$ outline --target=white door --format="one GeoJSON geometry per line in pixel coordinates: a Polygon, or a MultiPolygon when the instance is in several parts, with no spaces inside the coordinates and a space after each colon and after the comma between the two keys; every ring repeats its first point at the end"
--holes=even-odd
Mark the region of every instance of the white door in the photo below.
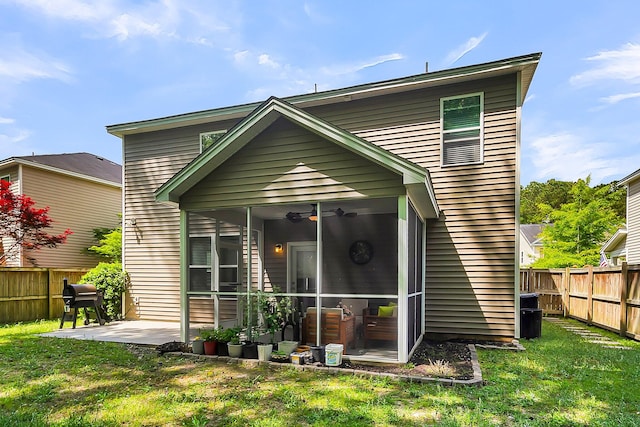
{"type": "Polygon", "coordinates": [[[290,242],[288,245],[288,292],[297,293],[304,293],[315,294],[316,290],[317,256],[317,247],[315,242],[290,242]]]}

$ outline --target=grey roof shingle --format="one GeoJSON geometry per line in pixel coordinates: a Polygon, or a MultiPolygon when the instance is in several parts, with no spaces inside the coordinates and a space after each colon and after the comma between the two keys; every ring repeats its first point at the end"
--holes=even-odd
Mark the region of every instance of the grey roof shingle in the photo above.
{"type": "Polygon", "coordinates": [[[83,153],[58,154],[25,156],[20,157],[18,156],[12,158],[27,162],[35,163],[76,173],[120,184],[122,183],[122,166],[105,158],[93,154],[83,153]]]}
{"type": "Polygon", "coordinates": [[[527,240],[531,245],[536,244],[543,227],[543,224],[521,224],[520,226],[521,232],[527,240]]]}

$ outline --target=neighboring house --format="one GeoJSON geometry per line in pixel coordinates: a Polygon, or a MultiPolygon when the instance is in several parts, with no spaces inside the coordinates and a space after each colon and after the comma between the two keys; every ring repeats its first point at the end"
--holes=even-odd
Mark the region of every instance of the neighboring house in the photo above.
{"type": "MultiPolygon", "coordinates": [[[[122,169],[120,165],[106,159],[87,153],[36,155],[20,157],[13,157],[0,161],[0,178],[12,182],[11,189],[16,194],[25,194],[33,199],[36,207],[49,207],[49,215],[53,221],[51,229],[46,230],[51,234],[59,234],[68,228],[73,232],[67,239],[66,243],[54,248],[44,248],[7,260],[6,265],[13,267],[29,267],[33,266],[58,268],[93,267],[99,262],[98,258],[87,253],[86,249],[96,243],[93,232],[94,228],[115,228],[120,222],[119,216],[122,211],[122,169]]],[[[9,243],[5,241],[4,246],[8,247],[9,243]]]]}
{"type": "Polygon", "coordinates": [[[322,92],[109,126],[106,131],[122,139],[124,165],[124,263],[132,282],[127,303],[130,317],[181,321],[182,339],[189,339],[190,326],[211,323],[226,325],[243,323],[248,291],[260,288],[287,293],[295,298],[296,340],[312,333],[319,343],[331,336],[345,345],[345,354],[354,359],[406,362],[423,336],[509,340],[519,335],[518,284],[518,183],[521,108],[541,55],[530,55],[322,92]],[[317,306],[331,308],[342,302],[350,308],[365,307],[368,314],[353,322],[323,309],[322,316],[311,316],[317,306]],[[375,316],[391,316],[394,320],[376,321],[375,316]],[[330,329],[328,317],[337,319],[330,329]],[[317,319],[319,330],[308,319],[317,319]]]}
{"type": "Polygon", "coordinates": [[[602,262],[605,261],[607,266],[619,266],[626,261],[627,251],[626,247],[627,237],[627,232],[626,228],[619,228],[614,235],[601,247],[601,254],[603,254],[605,258],[604,260],[601,259],[601,266],[605,266],[602,262]]]}
{"type": "Polygon", "coordinates": [[[627,207],[626,211],[627,221],[626,228],[627,232],[626,241],[626,261],[630,264],[640,264],[640,168],[638,170],[623,178],[618,182],[618,186],[626,186],[627,190],[627,207]]]}
{"type": "Polygon", "coordinates": [[[541,257],[542,248],[541,231],[542,233],[543,224],[520,224],[520,258],[519,262],[521,267],[528,267],[535,261],[541,257]]]}

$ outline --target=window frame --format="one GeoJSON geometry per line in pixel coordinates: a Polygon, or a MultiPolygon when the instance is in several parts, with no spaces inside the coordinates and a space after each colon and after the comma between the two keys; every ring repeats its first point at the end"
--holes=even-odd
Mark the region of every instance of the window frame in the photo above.
{"type": "Polygon", "coordinates": [[[4,180],[8,182],[11,182],[11,175],[9,174],[5,175],[0,175],[0,180],[4,180]]]}
{"type": "Polygon", "coordinates": [[[464,94],[440,98],[440,148],[440,163],[441,167],[450,167],[483,164],[484,162],[484,92],[473,92],[464,94]],[[478,97],[480,97],[479,125],[475,126],[452,130],[444,130],[444,102],[455,99],[478,97]],[[479,150],[479,158],[477,161],[453,163],[445,163],[445,147],[448,143],[464,141],[465,140],[474,141],[478,138],[479,150]],[[464,137],[451,140],[445,142],[445,135],[471,131],[478,130],[479,136],[474,138],[464,137]]]}
{"type": "Polygon", "coordinates": [[[219,130],[215,131],[205,132],[199,134],[199,145],[200,153],[201,153],[211,146],[216,144],[217,141],[228,132],[225,128],[224,130],[219,130]],[[204,142],[202,138],[209,135],[220,135],[207,147],[203,147],[204,142]]]}

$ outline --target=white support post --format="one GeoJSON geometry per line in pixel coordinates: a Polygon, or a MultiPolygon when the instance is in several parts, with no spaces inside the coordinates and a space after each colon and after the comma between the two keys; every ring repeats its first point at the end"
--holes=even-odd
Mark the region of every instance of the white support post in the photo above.
{"type": "Polygon", "coordinates": [[[184,210],[180,210],[180,331],[181,341],[187,343],[189,339],[189,300],[187,290],[188,292],[189,276],[188,260],[189,230],[189,216],[188,212],[184,210]]]}
{"type": "Polygon", "coordinates": [[[398,199],[398,230],[397,228],[398,256],[397,260],[398,264],[397,291],[398,299],[398,360],[405,364],[408,360],[408,353],[407,348],[408,344],[407,335],[408,327],[407,323],[408,297],[408,235],[408,200],[407,196],[400,196],[398,199]]]}

